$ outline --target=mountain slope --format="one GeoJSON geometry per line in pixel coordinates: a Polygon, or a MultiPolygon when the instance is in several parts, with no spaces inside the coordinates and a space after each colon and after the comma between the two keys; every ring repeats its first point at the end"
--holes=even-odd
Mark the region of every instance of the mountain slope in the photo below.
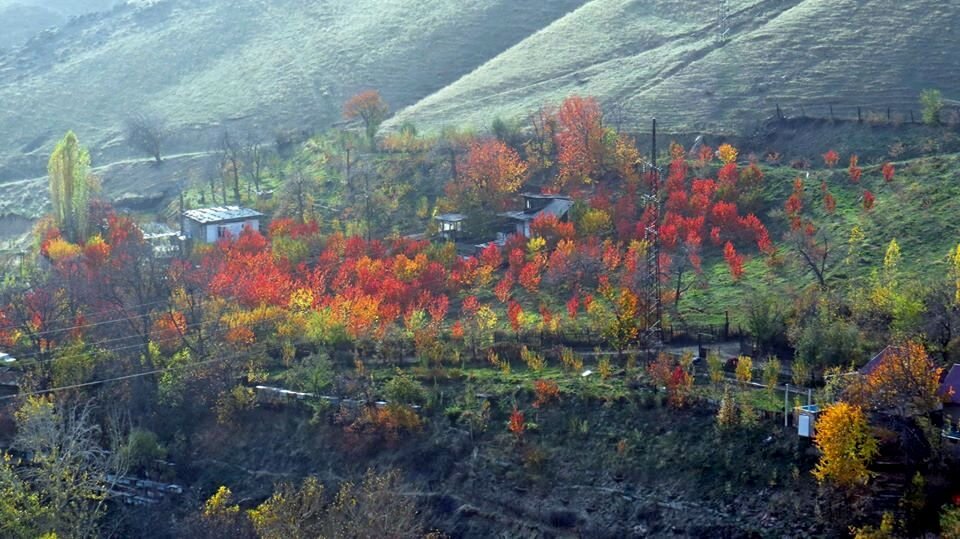
{"type": "Polygon", "coordinates": [[[380,88],[394,109],[408,105],[454,81],[586,0],[533,1],[489,0],[467,3],[444,0],[332,0],[324,3],[305,0],[161,0],[119,7],[105,14],[76,18],[59,30],[38,36],[26,46],[0,58],[0,180],[39,175],[54,140],[70,127],[93,149],[95,162],[126,157],[129,153],[117,139],[124,117],[145,109],[167,120],[179,133],[172,150],[191,150],[209,143],[210,127],[229,119],[239,130],[257,129],[268,134],[281,127],[323,126],[338,119],[342,100],[362,88],[380,88]]]}
{"type": "Polygon", "coordinates": [[[631,122],[656,116],[675,129],[730,130],[770,116],[778,102],[791,106],[830,102],[906,110],[916,105],[920,90],[936,86],[949,95],[960,94],[960,81],[954,76],[960,67],[960,56],[955,54],[956,30],[960,25],[960,5],[932,0],[730,0],[729,37],[723,45],[717,42],[716,12],[711,1],[695,8],[684,0],[593,0],[442,90],[401,112],[392,125],[408,120],[427,125],[442,125],[456,119],[484,127],[495,114],[517,117],[546,102],[555,103],[572,93],[597,96],[602,102],[621,104],[631,122]]]}
{"type": "Polygon", "coordinates": [[[104,10],[114,4],[116,0],[0,0],[0,49],[16,46],[23,43],[33,36],[45,29],[63,24],[69,17],[104,10]]]}

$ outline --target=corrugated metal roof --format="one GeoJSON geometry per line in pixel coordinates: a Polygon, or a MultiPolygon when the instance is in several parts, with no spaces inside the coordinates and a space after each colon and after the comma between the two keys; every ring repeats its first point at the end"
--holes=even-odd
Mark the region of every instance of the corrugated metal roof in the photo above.
{"type": "Polygon", "coordinates": [[[466,220],[467,217],[465,215],[458,213],[447,213],[443,214],[439,214],[434,218],[439,221],[452,222],[460,222],[466,220]]]}
{"type": "Polygon", "coordinates": [[[522,221],[533,221],[538,215],[545,214],[551,214],[559,218],[561,218],[568,213],[573,204],[572,200],[564,198],[555,198],[542,209],[538,210],[516,211],[507,212],[499,214],[501,216],[522,221]]]}
{"type": "Polygon", "coordinates": [[[184,217],[202,224],[241,220],[262,217],[263,214],[254,210],[237,206],[221,206],[217,207],[203,208],[188,210],[183,213],[184,217]]]}

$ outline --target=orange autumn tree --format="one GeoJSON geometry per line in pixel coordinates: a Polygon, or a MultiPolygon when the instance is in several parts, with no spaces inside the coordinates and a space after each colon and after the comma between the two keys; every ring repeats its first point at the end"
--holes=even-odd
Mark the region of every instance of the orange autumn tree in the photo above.
{"type": "Polygon", "coordinates": [[[891,347],[884,353],[880,362],[855,388],[857,394],[863,405],[875,409],[891,411],[903,417],[922,415],[936,409],[939,401],[937,394],[942,369],[935,366],[921,344],[911,341],[901,346],[891,347]]]}
{"type": "Polygon", "coordinates": [[[512,194],[517,192],[524,184],[527,174],[527,164],[522,160],[517,152],[499,140],[493,139],[474,143],[458,167],[458,179],[448,186],[448,196],[461,208],[479,207],[483,209],[504,209],[509,201],[512,194]]]}
{"type": "Polygon", "coordinates": [[[560,167],[558,183],[561,187],[571,181],[587,184],[591,183],[601,174],[605,150],[604,143],[604,132],[601,108],[594,98],[585,98],[578,96],[571,96],[565,100],[558,112],[559,128],[557,135],[559,154],[558,159],[560,167]]]}
{"type": "Polygon", "coordinates": [[[348,120],[354,120],[358,119],[362,121],[371,150],[375,150],[375,137],[381,123],[386,119],[390,109],[377,90],[366,90],[355,95],[344,104],[343,111],[344,118],[348,120]]]}
{"type": "Polygon", "coordinates": [[[865,484],[871,476],[867,466],[879,452],[877,440],[873,435],[863,410],[858,406],[841,401],[827,408],[820,416],[817,422],[814,443],[822,455],[812,474],[821,482],[830,482],[842,488],[849,488],[865,484]]]}

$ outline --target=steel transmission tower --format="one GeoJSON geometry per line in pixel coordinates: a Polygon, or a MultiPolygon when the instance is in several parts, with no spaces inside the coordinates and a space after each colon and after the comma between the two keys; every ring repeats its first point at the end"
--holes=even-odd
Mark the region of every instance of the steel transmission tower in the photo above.
{"type": "Polygon", "coordinates": [[[644,230],[644,239],[647,246],[642,286],[648,295],[644,304],[644,318],[641,339],[642,343],[649,347],[657,347],[663,342],[662,275],[660,252],[660,227],[662,218],[661,187],[663,171],[657,164],[657,123],[655,118],[652,125],[651,161],[640,160],[637,164],[642,177],[649,178],[650,192],[644,196],[645,204],[653,218],[644,230]]]}

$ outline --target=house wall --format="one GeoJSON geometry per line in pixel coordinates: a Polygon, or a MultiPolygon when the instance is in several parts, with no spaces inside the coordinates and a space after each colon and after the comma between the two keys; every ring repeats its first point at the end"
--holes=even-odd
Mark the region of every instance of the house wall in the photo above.
{"type": "Polygon", "coordinates": [[[188,225],[186,231],[193,239],[209,243],[215,243],[220,240],[219,227],[224,227],[230,234],[234,238],[238,237],[247,226],[251,227],[253,230],[260,231],[260,223],[259,219],[251,219],[246,221],[223,223],[214,223],[200,224],[187,220],[188,225]]]}

